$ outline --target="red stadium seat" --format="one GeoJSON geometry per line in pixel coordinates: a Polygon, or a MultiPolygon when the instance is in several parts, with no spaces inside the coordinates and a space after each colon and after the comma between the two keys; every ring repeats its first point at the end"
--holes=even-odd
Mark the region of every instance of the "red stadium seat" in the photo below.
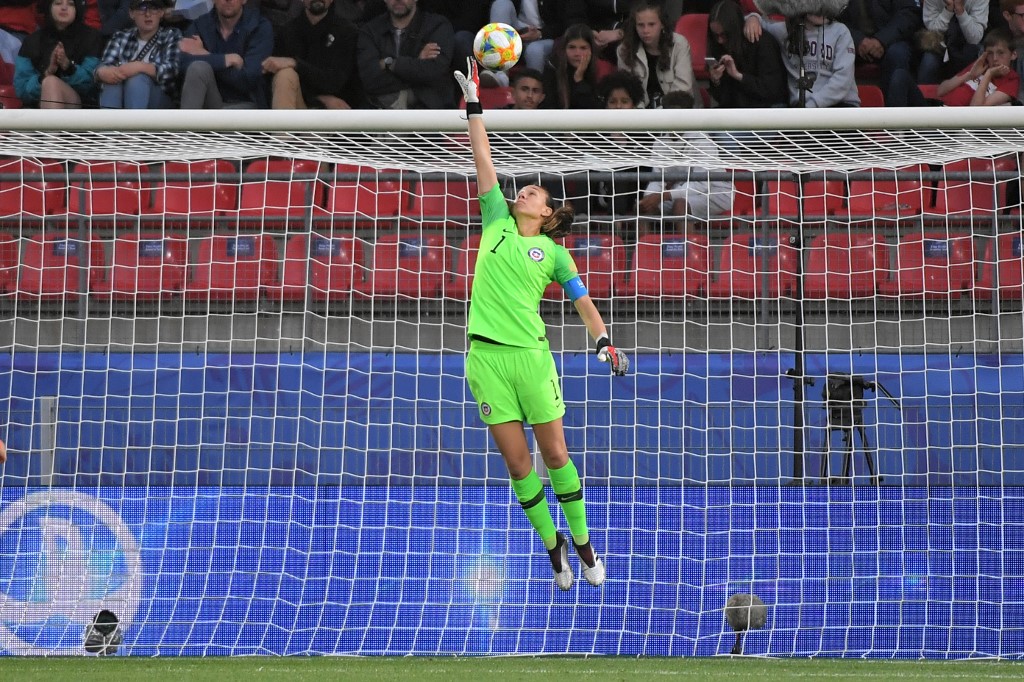
{"type": "Polygon", "coordinates": [[[101,162],[77,163],[72,167],[69,179],[69,209],[72,214],[95,217],[102,216],[138,216],[142,202],[143,183],[140,176],[148,170],[141,164],[132,162],[118,161],[116,162],[101,162]]]}
{"type": "Polygon", "coordinates": [[[460,301],[468,300],[472,285],[475,267],[481,238],[479,233],[472,233],[460,245],[453,247],[452,268],[452,277],[445,280],[444,289],[444,297],[460,301]]]}
{"type": "Polygon", "coordinates": [[[885,107],[884,93],[877,85],[867,84],[858,84],[857,87],[861,107],[885,107]]]}
{"type": "Polygon", "coordinates": [[[1024,296],[1024,254],[1022,254],[1022,234],[1018,232],[999,235],[995,241],[999,252],[994,254],[992,239],[988,240],[981,270],[975,289],[975,296],[980,299],[990,299],[994,293],[998,293],[998,298],[1004,300],[1021,300],[1024,296]]]}
{"type": "Polygon", "coordinates": [[[723,246],[718,274],[709,284],[708,294],[710,298],[727,298],[744,299],[789,297],[795,290],[799,251],[788,242],[788,236],[757,237],[749,233],[732,236],[723,246]]]}
{"type": "Polygon", "coordinates": [[[85,292],[87,287],[88,268],[82,257],[88,243],[90,247],[89,259],[92,265],[97,266],[104,263],[103,245],[100,241],[84,242],[61,231],[33,235],[24,240],[18,283],[18,299],[28,301],[55,301],[85,292]]]}
{"type": "Polygon", "coordinates": [[[23,103],[17,95],[14,86],[10,84],[0,85],[0,106],[5,109],[19,109],[23,108],[23,103]]]}
{"type": "Polygon", "coordinates": [[[430,299],[440,297],[444,283],[446,244],[443,233],[417,233],[389,234],[380,236],[372,247],[371,260],[363,278],[356,274],[356,288],[364,297],[392,299],[430,299]]]}
{"type": "Polygon", "coordinates": [[[323,205],[323,185],[315,177],[320,171],[320,162],[312,160],[270,159],[258,159],[247,166],[243,174],[237,215],[242,218],[257,218],[270,227],[281,227],[291,220],[303,219],[311,216],[315,207],[323,205]]]}
{"type": "Polygon", "coordinates": [[[286,245],[281,280],[279,286],[267,288],[268,298],[281,301],[304,301],[308,293],[313,301],[348,300],[352,294],[355,264],[361,262],[361,242],[350,236],[337,235],[333,236],[297,234],[289,238],[286,245]]]}
{"type": "Polygon", "coordinates": [[[410,209],[402,212],[402,216],[417,222],[441,226],[452,224],[467,226],[473,218],[481,216],[476,183],[465,178],[452,178],[454,179],[436,181],[430,180],[421,182],[414,186],[410,209]]]}
{"type": "Polygon", "coordinates": [[[803,290],[805,297],[811,299],[845,299],[875,296],[880,270],[884,277],[888,272],[888,258],[885,244],[878,236],[866,233],[851,233],[842,229],[817,236],[813,241],[808,251],[806,272],[803,290]]]}
{"type": "Polygon", "coordinates": [[[943,233],[908,234],[901,239],[896,251],[896,264],[890,280],[880,281],[880,293],[903,297],[923,297],[927,299],[947,299],[970,295],[974,281],[974,257],[973,240],[968,234],[950,235],[943,233]]]}
{"type": "Polygon", "coordinates": [[[769,200],[769,216],[793,219],[802,214],[805,220],[822,219],[835,213],[841,207],[845,191],[842,180],[809,179],[800,184],[795,180],[768,181],[766,188],[769,200]]]}
{"type": "Polygon", "coordinates": [[[186,299],[196,301],[257,301],[263,288],[270,288],[276,286],[278,259],[276,245],[271,235],[216,235],[199,238],[196,260],[191,264],[186,284],[186,299]]]}
{"type": "Polygon", "coordinates": [[[873,220],[879,218],[895,220],[903,220],[916,218],[922,214],[923,188],[920,178],[921,166],[915,166],[891,171],[876,169],[870,172],[879,173],[878,177],[851,179],[849,183],[847,205],[837,210],[836,214],[850,219],[873,220]]]}
{"type": "Polygon", "coordinates": [[[681,15],[676,24],[674,32],[685,37],[690,47],[692,64],[695,78],[699,80],[705,80],[709,78],[705,63],[705,58],[707,54],[708,14],[704,13],[690,13],[681,15]]]}
{"type": "Polygon", "coordinates": [[[18,279],[19,253],[20,249],[19,242],[14,236],[8,233],[0,233],[0,298],[6,298],[12,295],[17,291],[18,279]]]}
{"type": "Polygon", "coordinates": [[[706,236],[697,234],[687,235],[665,235],[649,234],[640,238],[636,246],[631,278],[626,288],[626,295],[635,295],[640,299],[652,299],[693,297],[705,294],[708,284],[708,241],[706,236]]]}
{"type": "Polygon", "coordinates": [[[315,209],[314,215],[320,217],[326,214],[334,223],[349,217],[370,222],[383,218],[393,219],[399,212],[400,203],[404,200],[399,180],[379,180],[379,173],[398,173],[399,171],[378,171],[372,168],[339,164],[327,189],[325,210],[315,209]]]}
{"type": "Polygon", "coordinates": [[[161,215],[171,217],[187,216],[191,218],[202,217],[212,218],[217,211],[228,211],[236,208],[238,199],[238,184],[225,182],[221,176],[237,173],[237,169],[228,159],[194,161],[170,161],[153,166],[151,172],[162,175],[165,180],[154,182],[150,202],[144,202],[142,208],[144,214],[161,215]]]}
{"type": "Polygon", "coordinates": [[[13,159],[0,159],[0,217],[14,217],[19,218],[27,216],[42,217],[66,212],[67,181],[64,177],[65,169],[62,164],[55,162],[11,158],[13,159]]]}
{"type": "Polygon", "coordinates": [[[968,159],[948,163],[938,169],[943,175],[936,183],[928,182],[925,186],[934,184],[934,190],[929,190],[926,186],[923,210],[928,221],[945,224],[950,217],[964,219],[975,217],[993,217],[1002,186],[995,178],[995,173],[1000,170],[992,159],[968,159]]]}
{"type": "Polygon", "coordinates": [[[628,266],[627,252],[621,239],[617,236],[605,234],[593,234],[591,235],[571,235],[565,238],[564,245],[570,252],[578,269],[581,278],[588,290],[589,296],[594,299],[609,299],[617,293],[616,286],[624,280],[628,266]]]}
{"type": "Polygon", "coordinates": [[[94,264],[91,289],[94,296],[103,299],[148,301],[173,299],[181,296],[184,289],[188,246],[185,237],[155,232],[151,233],[119,235],[113,243],[109,271],[94,264]],[[99,276],[105,272],[107,276],[99,276]]]}

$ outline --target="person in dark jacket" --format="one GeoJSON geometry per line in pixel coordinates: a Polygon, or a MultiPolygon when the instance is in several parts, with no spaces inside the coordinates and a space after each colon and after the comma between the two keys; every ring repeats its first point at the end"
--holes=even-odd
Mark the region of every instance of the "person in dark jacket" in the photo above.
{"type": "Polygon", "coordinates": [[[279,34],[273,56],[263,60],[263,71],[272,76],[272,109],[298,109],[313,108],[342,109],[359,108],[362,99],[357,70],[356,53],[358,30],[355,25],[339,17],[331,11],[332,0],[303,0],[304,11],[285,25],[279,34]]]}
{"type": "Polygon", "coordinates": [[[255,10],[245,10],[245,0],[214,0],[214,7],[210,12],[199,17],[185,33],[180,45],[182,71],[185,75],[181,93],[181,109],[267,108],[268,101],[262,63],[273,51],[273,30],[271,24],[255,10]]]}
{"type": "Polygon", "coordinates": [[[857,0],[847,5],[836,19],[848,27],[855,47],[857,64],[878,64],[881,70],[879,86],[885,94],[888,90],[895,69],[910,69],[913,51],[912,47],[914,34],[922,25],[922,12],[916,0],[857,0]]]}
{"type": "Polygon", "coordinates": [[[756,108],[784,106],[788,103],[787,77],[778,42],[769,34],[763,34],[759,40],[751,43],[743,33],[744,19],[741,8],[735,0],[720,0],[710,9],[708,27],[708,56],[718,60],[709,70],[710,93],[721,108],[756,108]]]}
{"type": "Polygon", "coordinates": [[[576,24],[569,27],[553,53],[544,73],[546,97],[543,104],[544,108],[557,109],[593,109],[604,108],[598,93],[597,47],[594,41],[593,31],[585,24],[576,24]]]}
{"type": "Polygon", "coordinates": [[[454,41],[452,24],[446,17],[418,9],[416,0],[386,0],[388,12],[365,23],[359,33],[357,58],[360,77],[370,106],[383,109],[437,109],[456,108],[455,96],[448,80],[451,67],[454,41]]]}

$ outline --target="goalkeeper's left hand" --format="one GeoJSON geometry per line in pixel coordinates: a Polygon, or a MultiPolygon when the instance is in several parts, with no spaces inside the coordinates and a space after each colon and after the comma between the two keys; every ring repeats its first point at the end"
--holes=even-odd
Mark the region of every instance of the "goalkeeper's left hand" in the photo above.
{"type": "Polygon", "coordinates": [[[627,373],[629,366],[629,360],[625,353],[613,346],[607,336],[603,336],[597,340],[597,355],[599,360],[610,364],[613,375],[618,376],[623,376],[627,373]]]}
{"type": "Polygon", "coordinates": [[[479,74],[476,60],[471,56],[467,58],[467,66],[466,73],[455,71],[454,76],[462,91],[467,105],[467,112],[470,114],[477,114],[482,111],[479,100],[479,74]]]}

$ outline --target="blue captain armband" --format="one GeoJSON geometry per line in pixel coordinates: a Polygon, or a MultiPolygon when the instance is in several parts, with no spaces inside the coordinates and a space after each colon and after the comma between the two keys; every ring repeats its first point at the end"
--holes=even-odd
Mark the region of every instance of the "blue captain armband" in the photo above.
{"type": "Polygon", "coordinates": [[[576,276],[561,285],[569,299],[574,302],[584,296],[588,295],[588,291],[586,287],[579,276],[576,276]]]}

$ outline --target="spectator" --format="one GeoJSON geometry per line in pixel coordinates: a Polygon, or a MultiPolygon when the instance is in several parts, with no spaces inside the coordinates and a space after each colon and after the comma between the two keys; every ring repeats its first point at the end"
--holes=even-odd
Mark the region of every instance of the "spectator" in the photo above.
{"type": "Polygon", "coordinates": [[[358,30],[353,24],[331,12],[332,0],[302,0],[304,11],[285,25],[279,34],[274,54],[263,61],[263,72],[272,75],[272,108],[277,109],[348,109],[360,107],[361,100],[356,57],[358,30]]]}
{"type": "Polygon", "coordinates": [[[617,48],[618,67],[634,74],[639,78],[644,92],[642,104],[647,108],[661,108],[661,101],[664,94],[675,91],[693,93],[694,79],[690,46],[686,38],[671,30],[661,0],[637,0],[633,5],[624,27],[624,37],[617,48]]]}
{"type": "MultiPolygon", "coordinates": [[[[1014,39],[1015,50],[1019,53],[1024,49],[1024,1],[1018,0],[1000,0],[1000,7],[1003,17],[1014,39]]],[[[1018,58],[1015,63],[1021,90],[1018,91],[1017,100],[1024,103],[1024,59],[1018,58]]]]}
{"type": "Polygon", "coordinates": [[[958,72],[975,61],[981,50],[981,43],[987,26],[989,7],[988,0],[923,0],[923,18],[924,28],[916,34],[917,46],[920,58],[917,72],[919,83],[937,83],[944,77],[958,72]]]}
{"type": "Polygon", "coordinates": [[[452,24],[446,17],[417,9],[417,0],[386,0],[387,14],[375,17],[362,26],[358,39],[358,64],[360,76],[371,106],[382,109],[436,109],[455,108],[456,102],[449,80],[454,38],[452,24]]]}
{"type": "Polygon", "coordinates": [[[116,32],[107,45],[94,76],[102,85],[99,103],[102,108],[146,109],[171,108],[175,103],[179,70],[179,43],[182,37],[179,29],[160,26],[166,8],[161,0],[130,0],[130,15],[136,27],[116,32]]]}
{"type": "MultiPolygon", "coordinates": [[[[638,205],[640,214],[685,216],[689,219],[707,221],[711,216],[729,212],[733,203],[734,187],[731,182],[724,180],[711,180],[708,176],[708,169],[695,166],[678,166],[665,168],[664,174],[682,179],[649,182],[638,205]]],[[[705,158],[718,159],[717,147],[707,134],[695,131],[668,133],[657,139],[652,150],[655,157],[669,158],[697,154],[705,158]]],[[[691,94],[677,91],[665,95],[664,108],[692,109],[694,101],[691,94]]]]}
{"type": "Polygon", "coordinates": [[[921,10],[916,0],[862,0],[848,4],[837,20],[846,25],[852,37],[856,53],[856,63],[877,64],[881,67],[879,86],[887,97],[892,74],[897,69],[910,69],[912,59],[912,42],[914,34],[921,26],[921,10]]]}
{"type": "Polygon", "coordinates": [[[544,73],[545,101],[545,108],[558,109],[587,109],[602,108],[597,92],[598,75],[596,49],[592,30],[586,24],[574,24],[567,29],[562,39],[553,51],[544,73]]]}
{"type": "Polygon", "coordinates": [[[783,62],[788,75],[789,102],[791,106],[799,106],[801,91],[800,76],[802,64],[805,73],[814,75],[813,84],[804,92],[806,108],[821,108],[839,106],[859,106],[860,102],[855,77],[855,51],[850,32],[845,25],[822,15],[807,15],[789,18],[784,21],[771,21],[757,15],[751,15],[746,19],[744,34],[747,40],[757,41],[764,30],[774,37],[783,48],[783,62]],[[802,43],[793,36],[804,35],[802,43]]]}
{"type": "Polygon", "coordinates": [[[614,63],[616,59],[616,49],[625,36],[625,23],[629,15],[629,3],[624,0],[585,0],[587,17],[586,22],[594,33],[595,57],[604,59],[614,63]]]}
{"type": "Polygon", "coordinates": [[[273,46],[273,30],[271,24],[256,11],[244,9],[245,0],[213,0],[214,6],[210,12],[199,17],[187,31],[180,43],[184,81],[181,94],[181,109],[208,109],[231,108],[242,109],[267,108],[268,103],[262,63],[271,54],[273,46]]]}
{"type": "Polygon", "coordinates": [[[545,98],[543,75],[535,69],[524,67],[515,70],[512,77],[511,89],[513,102],[506,106],[506,109],[528,110],[539,109],[545,98]]]}
{"type": "MultiPolygon", "coordinates": [[[[617,168],[608,180],[590,181],[590,213],[595,214],[607,214],[612,216],[615,232],[625,240],[635,239],[637,206],[640,185],[639,174],[645,170],[639,167],[617,168]]],[[[638,77],[629,71],[621,70],[610,73],[599,82],[598,91],[605,108],[618,110],[643,108],[645,94],[643,86],[638,77]]],[[[629,145],[629,140],[623,133],[612,133],[611,136],[629,145]]]]}
{"type": "Polygon", "coordinates": [[[26,106],[38,106],[42,108],[60,108],[79,107],[85,104],[95,104],[97,87],[93,77],[102,49],[102,37],[98,31],[84,25],[82,9],[84,5],[71,0],[43,0],[44,19],[42,27],[25,39],[16,60],[14,82],[16,94],[26,106]]]}
{"type": "Polygon", "coordinates": [[[716,59],[716,64],[709,69],[710,93],[721,108],[753,108],[783,106],[789,103],[785,69],[778,41],[769,33],[753,43],[744,36],[742,11],[736,0],[720,0],[711,9],[709,14],[708,35],[708,55],[716,59]]]}
{"type": "Polygon", "coordinates": [[[579,23],[585,23],[587,15],[583,0],[493,0],[490,11],[490,21],[509,24],[519,32],[524,44],[524,48],[521,63],[525,66],[542,72],[550,57],[556,39],[562,35],[568,26],[579,23]]]}
{"type": "Polygon", "coordinates": [[[598,89],[599,96],[606,109],[632,109],[643,108],[645,94],[640,79],[634,74],[625,70],[620,70],[607,75],[599,82],[598,89]]]}
{"type": "MultiPolygon", "coordinates": [[[[983,39],[984,51],[973,63],[954,76],[939,84],[936,93],[945,106],[992,106],[1010,104],[1016,100],[1019,90],[1019,77],[1013,66],[1016,55],[1012,33],[1003,26],[989,31],[983,39]]],[[[893,106],[928,106],[928,102],[907,69],[894,72],[892,84],[893,106]]]]}

